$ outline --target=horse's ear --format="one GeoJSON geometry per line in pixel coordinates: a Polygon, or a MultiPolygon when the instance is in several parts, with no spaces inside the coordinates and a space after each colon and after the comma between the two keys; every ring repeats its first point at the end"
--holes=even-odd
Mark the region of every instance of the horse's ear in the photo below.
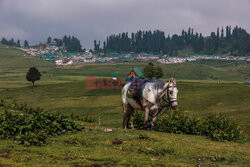
{"type": "Polygon", "coordinates": [[[176,84],[176,79],[174,78],[172,78],[173,83],[176,84]]]}
{"type": "Polygon", "coordinates": [[[169,82],[171,82],[175,84],[176,84],[176,81],[173,77],[169,79],[169,82]]]}
{"type": "Polygon", "coordinates": [[[168,85],[169,82],[165,81],[162,83],[164,83],[163,88],[166,89],[168,85]]]}

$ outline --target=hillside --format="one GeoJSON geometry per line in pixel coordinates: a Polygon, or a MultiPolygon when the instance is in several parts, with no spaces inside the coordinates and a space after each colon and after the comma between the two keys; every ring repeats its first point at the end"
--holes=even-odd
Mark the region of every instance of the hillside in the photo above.
{"type": "MultiPolygon", "coordinates": [[[[186,63],[178,64],[159,64],[162,66],[164,73],[164,78],[176,77],[176,79],[187,80],[210,80],[216,82],[217,80],[226,81],[237,81],[244,82],[246,78],[250,77],[250,62],[227,62],[223,61],[219,62],[211,61],[209,63],[195,62],[186,63]]],[[[117,74],[121,78],[125,78],[128,73],[133,67],[137,67],[143,70],[147,63],[120,63],[116,64],[101,64],[85,65],[81,67],[49,69],[48,72],[56,74],[58,76],[86,76],[107,77],[111,77],[112,74],[117,74]]]]}
{"type": "MultiPolygon", "coordinates": [[[[117,64],[100,64],[86,65],[79,67],[55,68],[49,63],[34,59],[27,59],[18,55],[23,54],[17,50],[0,48],[0,56],[9,61],[9,64],[5,64],[0,60],[0,99],[13,100],[20,102],[26,102],[30,106],[43,108],[48,111],[57,111],[86,126],[84,130],[75,134],[64,135],[50,138],[46,145],[25,147],[12,140],[0,140],[0,166],[30,166],[34,165],[49,166],[53,165],[68,166],[128,166],[132,165],[141,166],[193,166],[197,165],[208,166],[246,166],[250,163],[249,140],[245,143],[223,142],[215,142],[203,136],[186,135],[163,133],[150,131],[126,130],[121,130],[122,116],[121,90],[86,90],[86,77],[94,76],[101,78],[111,77],[114,73],[123,79],[133,66],[142,69],[147,64],[143,63],[137,64],[133,63],[117,64]],[[38,68],[42,74],[41,81],[37,81],[35,87],[24,78],[28,68],[37,62],[38,68]],[[119,138],[124,142],[120,145],[112,145],[113,138],[119,138]],[[83,122],[87,115],[94,119],[94,124],[83,122]],[[113,132],[104,132],[104,128],[110,128],[113,132]],[[101,126],[97,125],[100,115],[101,126]]],[[[246,62],[236,62],[212,61],[210,62],[197,62],[181,64],[162,65],[165,72],[165,79],[173,76],[177,79],[179,110],[188,112],[196,116],[202,117],[210,113],[221,113],[238,122],[249,137],[250,131],[249,121],[250,117],[250,86],[242,83],[250,74],[250,65],[246,62]],[[218,79],[224,83],[217,84],[218,79]]],[[[4,108],[0,108],[1,113],[4,108]]]]}
{"type": "Polygon", "coordinates": [[[0,91],[5,88],[14,87],[18,87],[25,86],[25,82],[26,82],[25,78],[26,72],[27,72],[29,68],[34,66],[39,68],[45,68],[45,69],[49,68],[54,67],[54,64],[47,62],[41,60],[36,58],[27,58],[23,56],[24,54],[21,50],[10,48],[4,45],[0,44],[0,91]]]}
{"type": "Polygon", "coordinates": [[[205,166],[246,166],[250,163],[249,159],[249,143],[242,144],[229,142],[214,142],[204,137],[185,135],[179,135],[164,133],[146,131],[128,130],[124,130],[112,128],[113,132],[104,132],[104,128],[93,125],[87,125],[86,129],[76,134],[64,135],[60,137],[54,137],[49,139],[48,143],[44,146],[36,147],[38,146],[26,147],[21,146],[11,141],[6,141],[0,140],[0,164],[3,166],[31,166],[35,165],[48,166],[128,166],[194,166],[198,165],[205,166]],[[123,143],[119,145],[112,144],[114,138],[122,139],[123,143]],[[145,136],[145,139],[139,138],[139,136],[145,136]]]}
{"type": "Polygon", "coordinates": [[[41,67],[50,67],[55,66],[51,63],[46,62],[35,58],[26,58],[23,56],[24,54],[21,50],[8,48],[2,47],[5,45],[0,45],[0,68],[1,72],[3,69],[9,69],[13,70],[18,69],[28,68],[32,66],[41,67]]]}
{"type": "MultiPolygon", "coordinates": [[[[121,95],[121,90],[86,90],[86,80],[83,81],[78,81],[63,83],[44,85],[38,85],[36,88],[28,87],[14,89],[10,89],[1,92],[0,98],[13,99],[17,100],[19,102],[27,102],[31,105],[37,107],[37,106],[51,110],[55,110],[63,113],[67,115],[76,114],[80,119],[87,115],[93,116],[97,121],[97,117],[101,114],[102,120],[102,125],[113,127],[121,127],[122,116],[121,95]]],[[[176,82],[180,93],[178,98],[180,110],[186,110],[191,112],[200,116],[210,113],[223,113],[234,119],[238,120],[246,128],[247,132],[250,132],[250,127],[248,123],[250,106],[250,94],[249,96],[250,89],[249,85],[228,83],[227,84],[188,82],[176,82]]]]}

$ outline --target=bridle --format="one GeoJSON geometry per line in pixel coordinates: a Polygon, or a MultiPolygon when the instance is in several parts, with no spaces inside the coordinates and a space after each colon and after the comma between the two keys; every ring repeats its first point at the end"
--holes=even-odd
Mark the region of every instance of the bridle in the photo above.
{"type": "Polygon", "coordinates": [[[174,100],[170,99],[169,93],[170,95],[169,88],[176,88],[176,84],[173,84],[173,86],[168,85],[167,88],[167,95],[169,103],[177,102],[177,101],[176,97],[174,100]]]}
{"type": "MultiPolygon", "coordinates": [[[[167,87],[162,90],[162,94],[159,95],[159,97],[158,101],[161,103],[165,103],[166,104],[161,104],[159,111],[160,112],[157,112],[155,116],[159,117],[165,113],[167,111],[168,107],[170,107],[173,102],[177,102],[177,99],[172,100],[171,98],[170,100],[169,92],[169,88],[176,88],[176,84],[172,83],[174,84],[170,86],[170,85],[168,82],[167,85],[168,83],[167,87]],[[167,95],[167,99],[163,98],[167,95]]],[[[157,95],[158,93],[158,88],[157,90],[157,95]]],[[[151,113],[150,115],[152,116],[151,113]]]]}

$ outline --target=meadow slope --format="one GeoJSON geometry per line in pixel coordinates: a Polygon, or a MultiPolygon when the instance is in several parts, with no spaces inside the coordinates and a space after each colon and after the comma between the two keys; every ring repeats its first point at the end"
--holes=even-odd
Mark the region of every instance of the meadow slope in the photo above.
{"type": "MultiPolygon", "coordinates": [[[[0,99],[14,100],[27,103],[31,106],[44,108],[48,111],[56,111],[72,117],[76,121],[86,126],[85,130],[75,134],[71,134],[50,138],[45,146],[24,147],[11,140],[0,140],[0,166],[48,166],[52,165],[69,166],[131,166],[192,166],[201,164],[203,166],[247,166],[250,162],[250,142],[241,143],[225,142],[216,142],[201,136],[180,135],[148,131],[126,130],[121,130],[122,114],[121,90],[92,90],[86,89],[86,77],[93,76],[101,78],[109,78],[114,72],[123,79],[131,68],[138,67],[142,70],[146,63],[94,64],[77,67],[55,68],[53,64],[36,59],[28,59],[21,56],[22,52],[12,49],[0,48],[0,99]],[[30,66],[37,66],[42,74],[41,81],[37,81],[35,87],[25,80],[25,75],[30,66]],[[91,124],[80,121],[88,115],[95,119],[95,123],[91,124]],[[112,145],[112,139],[119,138],[125,141],[120,145],[112,145]],[[104,128],[113,128],[112,132],[104,132],[104,128]],[[139,133],[147,137],[146,139],[139,139],[139,133]],[[99,115],[101,119],[101,126],[98,125],[99,115]]],[[[194,116],[202,117],[210,113],[221,113],[239,122],[246,134],[250,135],[250,86],[243,83],[250,76],[250,64],[246,62],[203,61],[183,64],[162,65],[165,73],[164,79],[174,76],[177,80],[177,86],[179,90],[179,110],[189,112],[194,116]],[[216,84],[219,79],[223,84],[216,84]]]]}

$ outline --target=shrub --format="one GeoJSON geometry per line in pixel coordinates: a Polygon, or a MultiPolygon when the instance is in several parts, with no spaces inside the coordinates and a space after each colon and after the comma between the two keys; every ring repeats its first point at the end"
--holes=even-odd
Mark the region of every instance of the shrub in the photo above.
{"type": "Polygon", "coordinates": [[[156,123],[156,129],[159,131],[172,133],[183,134],[188,134],[201,135],[201,128],[202,124],[200,120],[196,118],[191,118],[187,113],[175,111],[173,111],[168,114],[168,115],[166,114],[159,118],[156,123]]]}
{"type": "MultiPolygon", "coordinates": [[[[226,140],[231,141],[235,141],[244,139],[245,137],[239,125],[234,121],[229,119],[224,116],[220,115],[209,115],[202,119],[195,117],[191,117],[191,115],[185,112],[177,111],[172,111],[168,114],[164,114],[157,120],[155,129],[158,131],[171,133],[182,134],[202,135],[207,136],[213,140],[220,141],[226,140]]],[[[142,112],[135,112],[132,117],[131,121],[133,121],[134,127],[137,128],[141,128],[143,125],[143,116],[142,112]]]]}
{"type": "Polygon", "coordinates": [[[55,136],[60,135],[64,133],[71,132],[75,132],[84,128],[84,127],[80,125],[75,123],[64,116],[58,113],[52,112],[47,112],[39,108],[28,108],[26,104],[20,104],[20,105],[15,102],[8,104],[4,101],[4,105],[5,111],[0,113],[0,139],[13,139],[26,146],[35,145],[40,145],[46,143],[46,139],[50,136],[55,136]]]}
{"type": "Polygon", "coordinates": [[[143,112],[138,111],[134,111],[133,116],[131,118],[132,123],[133,121],[134,128],[138,129],[143,127],[144,125],[144,119],[143,112]]]}
{"type": "Polygon", "coordinates": [[[239,125],[234,121],[229,119],[222,115],[209,115],[204,119],[203,124],[203,135],[210,137],[212,140],[221,141],[225,140],[232,141],[236,141],[241,139],[245,137],[244,136],[241,130],[239,125]]]}

